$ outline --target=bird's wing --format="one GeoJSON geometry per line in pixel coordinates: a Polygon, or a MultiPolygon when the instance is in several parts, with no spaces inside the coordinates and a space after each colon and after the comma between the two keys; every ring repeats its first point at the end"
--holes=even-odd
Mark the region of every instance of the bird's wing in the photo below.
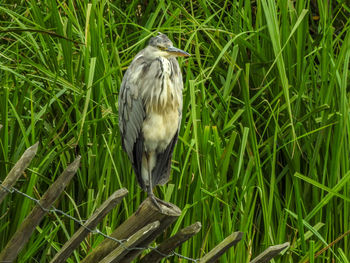
{"type": "Polygon", "coordinates": [[[127,154],[132,164],[138,181],[141,187],[145,190],[145,186],[142,180],[141,170],[142,162],[142,156],[144,148],[144,139],[142,135],[142,126],[146,115],[145,110],[145,101],[149,99],[150,93],[148,92],[151,85],[161,85],[160,79],[154,79],[153,73],[158,72],[159,64],[158,62],[149,63],[144,59],[142,51],[141,51],[132,62],[124,75],[119,94],[118,109],[119,107],[119,126],[121,134],[123,147],[127,154]]]}
{"type": "Polygon", "coordinates": [[[180,104],[178,109],[179,115],[179,121],[178,128],[174,136],[167,147],[163,152],[157,154],[157,158],[156,165],[152,172],[152,182],[154,187],[159,184],[162,185],[168,182],[170,174],[171,166],[172,155],[176,144],[178,139],[178,136],[181,124],[182,114],[182,95],[183,83],[181,71],[178,63],[175,58],[170,60],[172,65],[174,74],[175,74],[174,79],[174,83],[175,81],[174,87],[178,89],[178,92],[180,92],[181,96],[180,104]]]}
{"type": "Polygon", "coordinates": [[[140,88],[135,80],[134,72],[137,72],[141,65],[141,61],[140,56],[136,56],[135,58],[124,75],[119,94],[118,106],[119,112],[119,125],[122,141],[122,145],[130,160],[141,186],[144,187],[140,181],[141,175],[141,168],[143,147],[142,128],[142,124],[145,117],[145,113],[143,101],[140,95],[140,88]]]}

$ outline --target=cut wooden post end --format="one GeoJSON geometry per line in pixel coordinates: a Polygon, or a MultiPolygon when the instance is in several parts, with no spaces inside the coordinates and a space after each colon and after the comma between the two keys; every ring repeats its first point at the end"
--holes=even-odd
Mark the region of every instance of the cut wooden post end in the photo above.
{"type": "Polygon", "coordinates": [[[286,249],[289,248],[290,244],[291,243],[287,242],[282,244],[271,246],[264,251],[252,260],[250,263],[262,263],[269,262],[272,258],[276,256],[281,252],[286,249]]]}
{"type": "Polygon", "coordinates": [[[132,258],[128,257],[128,253],[135,247],[140,254],[142,252],[142,248],[136,247],[154,232],[160,225],[159,221],[157,221],[147,225],[139,230],[134,234],[126,241],[121,245],[107,255],[104,259],[99,262],[102,263],[115,263],[120,262],[123,258],[123,261],[130,262],[135,258],[132,258]]]}
{"type": "Polygon", "coordinates": [[[187,227],[182,229],[177,233],[175,235],[164,241],[157,247],[157,250],[153,250],[142,258],[139,263],[158,263],[161,259],[165,257],[165,255],[171,254],[175,248],[179,246],[193,236],[199,232],[201,228],[201,222],[197,222],[187,227]]]}
{"type": "Polygon", "coordinates": [[[216,260],[230,248],[241,240],[243,236],[243,232],[235,232],[226,238],[209,252],[202,258],[200,259],[199,263],[211,263],[216,262],[216,260]]]}
{"type": "Polygon", "coordinates": [[[59,252],[55,256],[49,263],[56,263],[65,262],[66,260],[79,245],[90,232],[95,229],[98,224],[116,205],[120,203],[123,198],[129,193],[125,188],[122,188],[113,193],[94,213],[86,222],[83,226],[79,228],[77,232],[75,232],[73,236],[67,241],[59,252]]]}
{"type": "Polygon", "coordinates": [[[38,142],[26,149],[26,150],[10,171],[9,173],[4,180],[0,187],[0,205],[8,193],[10,188],[14,186],[14,185],[17,181],[24,171],[28,166],[36,154],[38,148],[39,142],[38,142]]]}

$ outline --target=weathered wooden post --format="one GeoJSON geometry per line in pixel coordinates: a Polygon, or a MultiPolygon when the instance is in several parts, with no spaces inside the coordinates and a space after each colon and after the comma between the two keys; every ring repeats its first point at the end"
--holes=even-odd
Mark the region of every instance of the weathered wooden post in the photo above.
{"type": "Polygon", "coordinates": [[[55,256],[49,263],[58,263],[65,262],[66,260],[71,254],[79,245],[90,232],[90,231],[94,229],[98,224],[116,205],[120,203],[123,198],[127,195],[128,191],[124,188],[122,188],[112,194],[95,212],[85,223],[84,225],[79,228],[77,232],[75,232],[73,236],[67,241],[59,252],[55,256]]]}
{"type": "MultiPolygon", "coordinates": [[[[110,236],[114,238],[120,240],[128,238],[145,226],[156,221],[160,223],[159,227],[149,236],[145,240],[138,245],[142,247],[145,247],[159,235],[180,216],[181,210],[176,206],[170,203],[167,203],[163,201],[159,202],[159,203],[162,208],[161,212],[148,197],[140,206],[137,211],[118,227],[110,236]]],[[[119,246],[117,242],[106,238],[105,240],[83,259],[82,263],[93,263],[98,262],[119,246]]],[[[127,254],[130,259],[141,252],[136,250],[132,250],[127,254]]]]}
{"type": "Polygon", "coordinates": [[[193,236],[199,232],[201,228],[201,222],[197,222],[187,227],[182,229],[177,233],[173,236],[164,241],[157,247],[157,251],[154,250],[149,253],[143,257],[140,261],[140,263],[158,263],[163,258],[167,255],[171,254],[174,250],[176,248],[193,236]]]}
{"type": "Polygon", "coordinates": [[[282,244],[271,246],[264,251],[252,260],[250,263],[265,263],[269,262],[272,258],[276,256],[281,252],[286,249],[290,246],[290,243],[288,242],[282,244]]]}
{"type": "MultiPolygon", "coordinates": [[[[127,260],[127,262],[131,262],[133,258],[125,258],[129,251],[134,248],[134,249],[138,247],[140,243],[141,243],[155,231],[156,231],[160,224],[158,220],[154,222],[149,224],[139,230],[134,234],[126,241],[121,245],[111,252],[103,259],[99,262],[102,263],[119,263],[119,262],[127,260]]],[[[140,252],[142,251],[140,247],[140,252]]]]}
{"type": "Polygon", "coordinates": [[[205,255],[205,256],[200,259],[199,263],[213,263],[217,261],[217,259],[231,247],[237,243],[241,240],[243,236],[243,232],[235,232],[231,234],[231,235],[227,237],[220,243],[205,255]]]}
{"type": "Polygon", "coordinates": [[[14,185],[22,174],[23,174],[24,170],[27,168],[31,161],[34,157],[37,151],[39,142],[37,142],[26,150],[10,171],[0,186],[0,205],[8,193],[8,189],[9,189],[14,186],[14,185]]]}
{"type": "Polygon", "coordinates": [[[0,262],[13,262],[17,257],[19,253],[28,241],[35,228],[40,222],[44,216],[49,210],[54,201],[57,199],[78,169],[80,162],[80,156],[79,156],[70,164],[58,178],[49,188],[42,197],[39,202],[21,224],[0,255],[0,262]]]}

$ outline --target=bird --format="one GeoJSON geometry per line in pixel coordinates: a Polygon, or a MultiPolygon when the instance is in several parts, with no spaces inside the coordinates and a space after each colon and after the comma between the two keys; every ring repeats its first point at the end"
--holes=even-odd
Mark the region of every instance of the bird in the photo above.
{"type": "Polygon", "coordinates": [[[178,48],[174,47],[172,41],[164,34],[159,32],[156,36],[150,38],[148,45],[135,56],[125,73],[120,87],[118,100],[119,122],[119,127],[121,136],[122,146],[128,157],[131,163],[138,182],[142,189],[147,192],[148,196],[156,207],[161,210],[157,201],[162,201],[154,196],[153,189],[157,185],[164,185],[169,179],[171,168],[171,162],[173,151],[178,139],[179,132],[182,116],[183,96],[182,98],[183,84],[182,74],[176,57],[188,57],[190,54],[178,48]]]}

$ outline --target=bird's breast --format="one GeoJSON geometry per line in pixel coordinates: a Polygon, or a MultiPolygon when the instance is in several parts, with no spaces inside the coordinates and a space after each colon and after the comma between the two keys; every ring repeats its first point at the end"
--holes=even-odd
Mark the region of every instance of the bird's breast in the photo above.
{"type": "Polygon", "coordinates": [[[176,83],[172,77],[172,66],[167,58],[159,58],[160,68],[162,73],[160,77],[160,86],[154,86],[151,99],[147,101],[145,106],[146,112],[146,117],[143,123],[142,132],[143,130],[144,144],[146,151],[151,151],[160,152],[166,149],[173,138],[178,129],[181,107],[182,93],[181,88],[177,87],[176,83]]]}
{"type": "Polygon", "coordinates": [[[177,109],[176,109],[161,113],[154,111],[149,112],[146,114],[146,118],[143,123],[142,131],[143,133],[145,150],[148,152],[161,152],[165,150],[173,138],[178,129],[179,121],[179,113],[177,109]]]}

